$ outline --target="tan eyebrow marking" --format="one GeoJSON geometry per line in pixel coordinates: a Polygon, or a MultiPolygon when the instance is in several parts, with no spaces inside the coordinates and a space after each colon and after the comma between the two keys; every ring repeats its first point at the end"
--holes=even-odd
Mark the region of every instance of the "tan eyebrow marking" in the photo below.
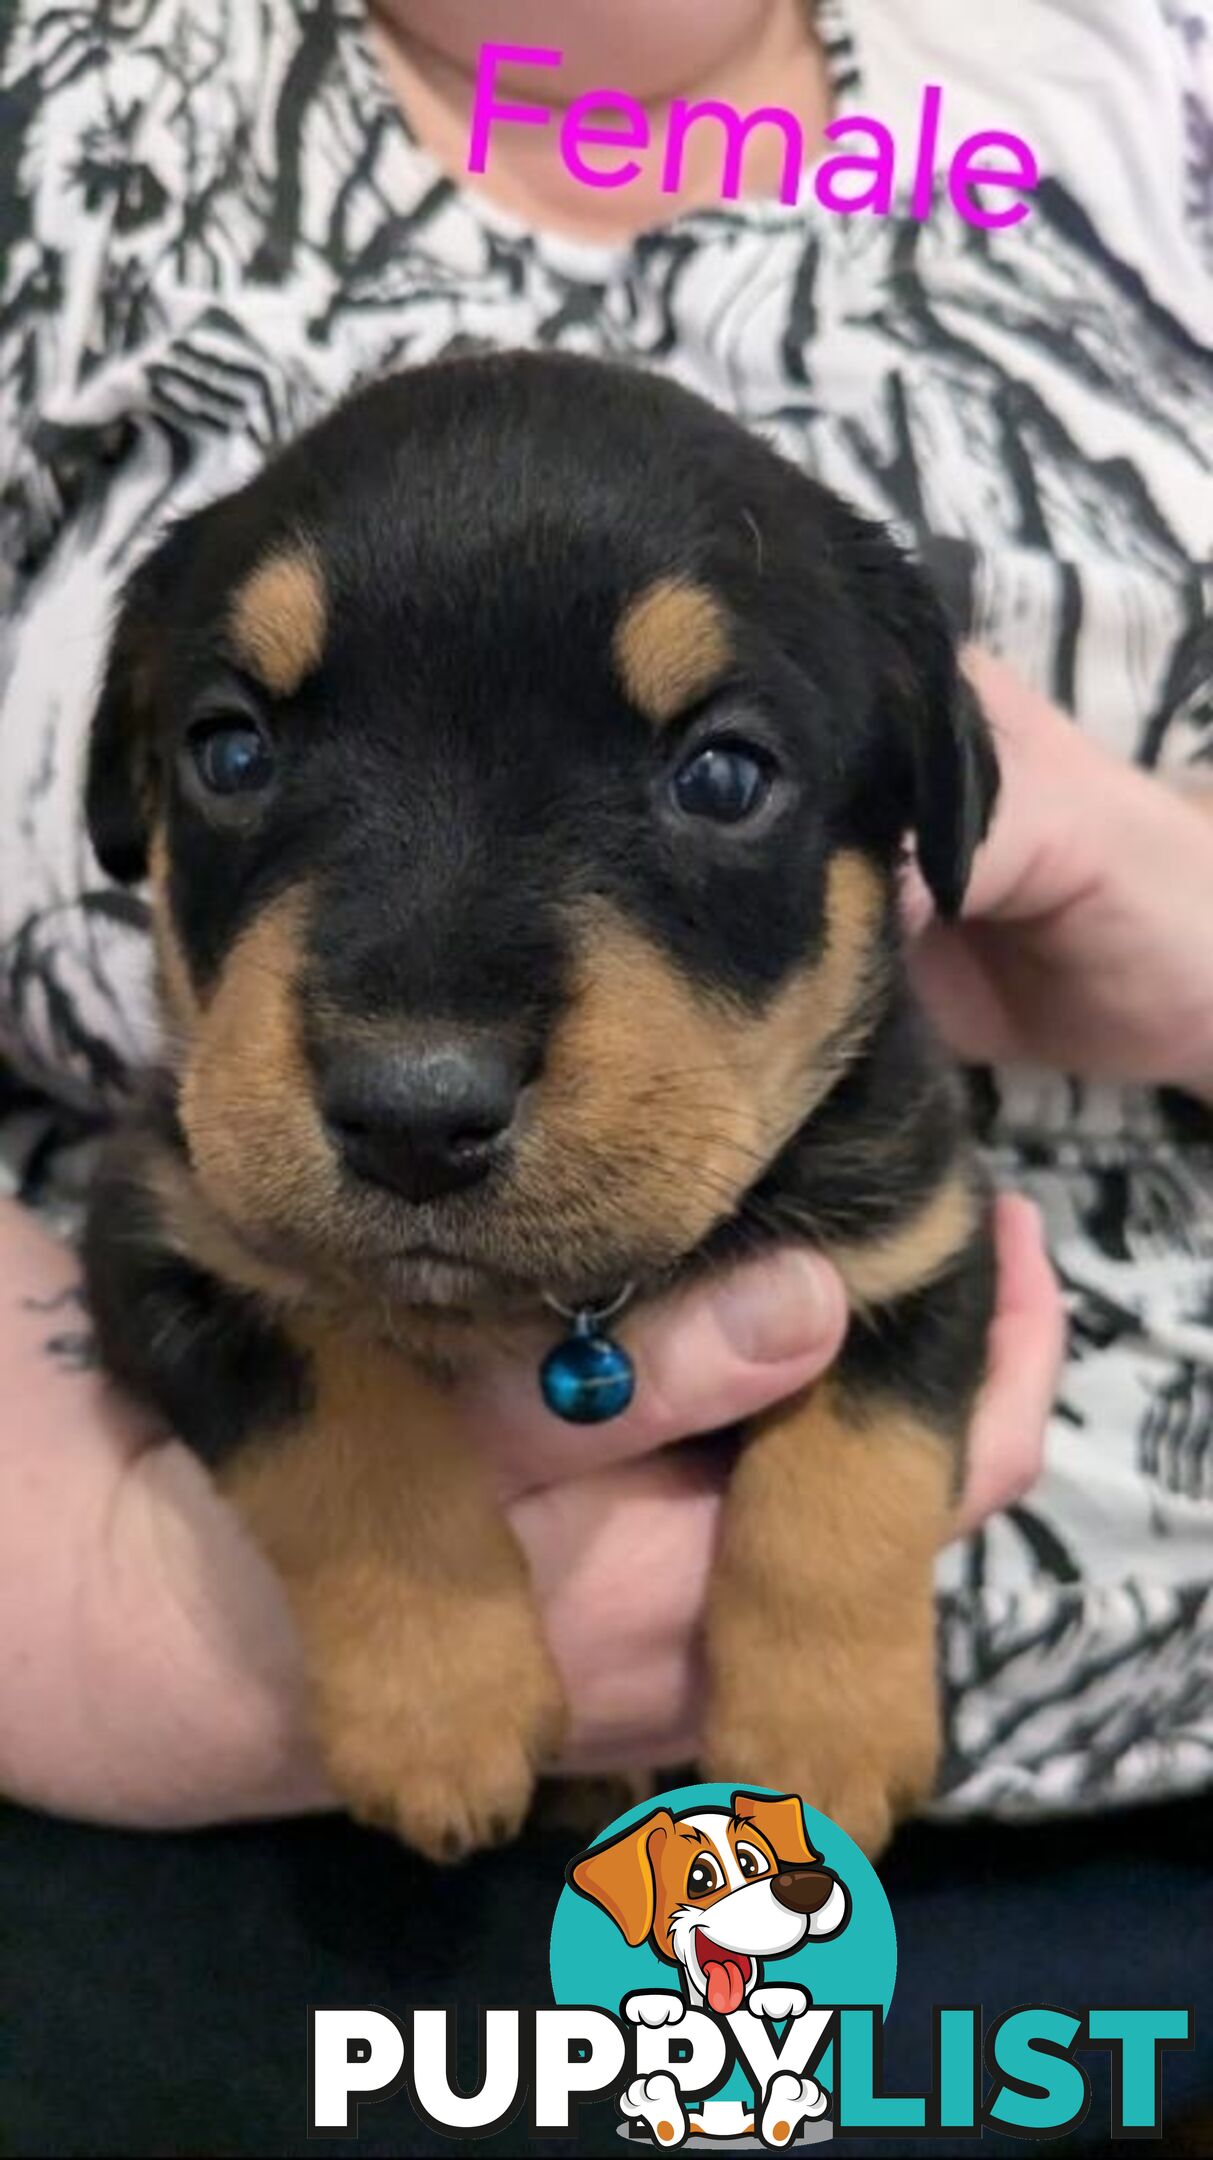
{"type": "Polygon", "coordinates": [[[271,554],[255,567],[234,596],[229,616],[229,629],[238,659],[276,696],[291,696],[318,665],[324,648],[328,614],[327,597],[320,562],[313,548],[303,545],[289,551],[271,554]]]}
{"type": "Polygon", "coordinates": [[[659,728],[719,682],[733,656],[721,602],[704,587],[678,577],[662,577],[652,584],[627,606],[616,626],[613,645],[615,666],[629,699],[659,728]]]}

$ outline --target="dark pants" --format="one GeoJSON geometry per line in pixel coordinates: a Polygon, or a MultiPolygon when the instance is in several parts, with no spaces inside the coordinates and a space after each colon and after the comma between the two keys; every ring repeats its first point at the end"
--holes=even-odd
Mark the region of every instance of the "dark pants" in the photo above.
{"type": "MultiPolygon", "coordinates": [[[[0,1812],[0,2154],[455,2154],[462,2148],[418,2122],[404,2095],[362,2109],[358,2141],[306,2142],[307,2004],[378,2004],[400,2015],[416,2005],[536,2005],[550,2000],[545,1952],[569,1841],[535,1836],[513,1851],[450,1873],[435,1873],[385,1840],[336,1819],[175,1837],[131,1835],[72,1826],[15,1810],[0,1812]]],[[[901,1966],[884,2055],[887,2088],[924,2091],[929,2074],[930,2004],[982,2004],[986,2017],[1034,2001],[1078,2011],[1097,2003],[1194,2005],[1196,2047],[1163,2057],[1164,2122],[1179,2125],[1213,2103],[1213,1806],[1207,1798],[1163,1809],[1035,1830],[915,1828],[902,1836],[883,1870],[898,1929],[901,1966]]],[[[485,2144],[486,2153],[620,2154],[608,2111],[586,2111],[577,2138],[531,2138],[522,2122],[485,2144]]],[[[1083,2055],[1096,2089],[1090,2116],[1062,2150],[1109,2149],[1107,2060],[1083,2055]]],[[[925,2153],[931,2141],[854,2141],[850,2151],[925,2153]]],[[[987,2156],[1014,2142],[987,2132],[987,2156]]],[[[938,2149],[958,2154],[978,2148],[963,2138],[938,2149]]]]}

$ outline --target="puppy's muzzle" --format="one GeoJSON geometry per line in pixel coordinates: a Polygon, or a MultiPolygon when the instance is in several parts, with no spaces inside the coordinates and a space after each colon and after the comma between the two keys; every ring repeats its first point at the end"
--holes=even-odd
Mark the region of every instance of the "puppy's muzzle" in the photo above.
{"type": "Polygon", "coordinates": [[[421,1204],[479,1184],[508,1157],[522,1086],[521,1058],[492,1038],[451,1038],[414,1051],[398,1046],[354,1045],[336,1052],[327,1063],[321,1086],[321,1105],[330,1137],[345,1166],[362,1180],[387,1189],[407,1201],[421,1204]]]}
{"type": "Polygon", "coordinates": [[[835,1878],[826,1871],[809,1867],[796,1867],[783,1870],[772,1878],[771,1887],[772,1893],[777,1902],[792,1912],[809,1917],[822,1910],[835,1890],[835,1878]]]}

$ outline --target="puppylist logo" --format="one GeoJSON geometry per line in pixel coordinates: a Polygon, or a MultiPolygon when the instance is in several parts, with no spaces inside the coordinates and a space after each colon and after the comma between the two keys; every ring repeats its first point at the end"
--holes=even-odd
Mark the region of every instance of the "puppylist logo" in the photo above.
{"type": "Polygon", "coordinates": [[[1193,2044],[1190,2008],[1119,2006],[1072,2012],[1040,2003],[1011,2009],[984,2025],[981,2009],[949,2005],[930,2009],[930,2082],[921,2093],[887,2093],[882,2076],[882,2030],[897,1972],[894,1918],[876,1871],[838,1825],[793,1795],[701,1783],[667,1792],[622,1815],[568,1865],[549,1940],[553,2007],[480,2009],[477,2083],[461,2085],[456,2075],[457,2014],[447,2006],[421,2007],[398,2019],[387,2006],[310,2008],[308,2135],[357,2137],[360,2106],[401,2096],[429,2129],[464,2143],[502,2130],[524,2112],[533,2131],[575,2136],[580,2105],[613,2101],[621,2139],[650,2150],[789,2150],[853,2135],[939,2138],[982,2130],[1054,2138],[1073,2132],[1089,2111],[1092,2090],[1080,2051],[1109,2050],[1112,2060],[1112,2136],[1160,2136],[1163,2053],[1193,2044]]]}
{"type": "Polygon", "coordinates": [[[703,1786],[672,1793],[624,1819],[570,1864],[552,1935],[552,1981],[557,2000],[570,2001],[593,1985],[595,2001],[613,1999],[632,2042],[617,2105],[632,2138],[673,2151],[690,2137],[774,2149],[820,2141],[831,2134],[829,2080],[836,2002],[877,2002],[882,2017],[891,1998],[896,1966],[896,1938],[887,1899],[874,1871],[848,1838],[792,1795],[703,1786]]]}

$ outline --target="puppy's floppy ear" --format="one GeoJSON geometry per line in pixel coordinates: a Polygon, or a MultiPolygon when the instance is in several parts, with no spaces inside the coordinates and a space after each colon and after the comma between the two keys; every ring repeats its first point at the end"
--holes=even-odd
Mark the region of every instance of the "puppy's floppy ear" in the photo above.
{"type": "Polygon", "coordinates": [[[146,875],[151,824],[159,788],[159,750],[154,727],[154,696],[158,641],[164,634],[164,615],[169,573],[177,554],[175,532],[131,575],[122,594],[91,726],[85,786],[86,823],[94,851],[106,874],[123,883],[132,883],[146,875]]]}
{"type": "Polygon", "coordinates": [[[922,676],[910,723],[915,825],[919,866],[941,917],[958,916],[969,882],[974,856],[989,827],[999,788],[999,770],[988,722],[974,691],[960,671],[951,638],[945,633],[929,670],[922,676]]]}
{"type": "Polygon", "coordinates": [[[820,1859],[807,1838],[801,1801],[794,1795],[773,1797],[738,1791],[731,1796],[734,1817],[749,1824],[765,1838],[779,1861],[787,1865],[812,1865],[820,1859]]]}
{"type": "Polygon", "coordinates": [[[989,724],[959,665],[956,642],[942,605],[923,573],[882,533],[864,554],[864,600],[884,649],[879,691],[882,721],[894,731],[893,755],[903,793],[904,824],[915,831],[920,869],[941,916],[954,917],[961,909],[976,850],[988,829],[998,792],[999,771],[989,724]]]}
{"type": "Polygon", "coordinates": [[[606,1844],[588,1849],[570,1864],[565,1876],[572,1887],[604,1909],[633,1948],[644,1942],[652,1930],[656,1913],[656,1863],[668,1837],[674,1835],[674,1820],[667,1809],[660,1809],[606,1844]]]}

